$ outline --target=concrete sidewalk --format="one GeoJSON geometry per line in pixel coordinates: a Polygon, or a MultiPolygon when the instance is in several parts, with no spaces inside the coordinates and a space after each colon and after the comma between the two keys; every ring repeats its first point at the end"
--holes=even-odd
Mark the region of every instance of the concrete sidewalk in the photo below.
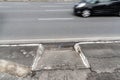
{"type": "MultiPolygon", "coordinates": [[[[9,61],[16,62],[17,64],[21,64],[29,67],[33,67],[31,66],[36,60],[36,63],[34,67],[33,74],[30,75],[24,78],[15,76],[5,72],[4,73],[0,73],[0,80],[120,80],[120,43],[93,43],[89,44],[79,44],[81,51],[77,52],[76,53],[76,49],[74,49],[74,45],[62,44],[45,44],[40,47],[39,44],[37,44],[33,46],[23,46],[17,45],[5,46],[0,46],[0,59],[3,59],[9,61]],[[81,53],[83,53],[83,54],[89,63],[90,67],[86,67],[86,66],[84,63],[84,57],[80,56],[81,53]],[[42,50],[42,54],[41,52],[42,50]]],[[[1,67],[1,63],[0,65],[1,67]]]]}
{"type": "Polygon", "coordinates": [[[119,73],[120,69],[120,43],[95,43],[95,44],[93,43],[91,44],[81,44],[80,46],[82,51],[87,58],[91,67],[91,71],[92,71],[88,76],[88,80],[120,80],[120,71],[119,73]]]}
{"type": "MultiPolygon", "coordinates": [[[[1,72],[0,76],[0,80],[19,80],[19,79],[24,80],[40,80],[38,79],[46,80],[50,79],[53,80],[58,79],[58,78],[62,80],[63,79],[73,80],[81,78],[84,80],[89,72],[90,72],[89,68],[86,67],[83,62],[81,58],[78,54],[74,49],[73,46],[64,45],[64,46],[60,44],[56,45],[43,45],[43,46],[39,44],[33,45],[34,46],[25,44],[26,45],[1,45],[0,48],[0,61],[2,60],[6,60],[5,63],[6,65],[6,61],[8,63],[5,67],[5,71],[3,73],[1,72]],[[11,68],[11,64],[13,66],[12,62],[15,62],[15,64],[21,64],[23,65],[31,68],[31,71],[34,71],[29,75],[24,77],[24,78],[16,76],[20,73],[18,71],[17,75],[15,74],[14,74],[16,70],[16,68],[12,67],[11,68]],[[9,70],[7,69],[10,68],[9,70]],[[13,71],[14,69],[15,71],[13,71]],[[12,70],[12,74],[11,72],[12,70]],[[34,74],[35,73],[37,74],[34,74]],[[46,78],[47,77],[49,78],[46,78]]],[[[0,64],[0,67],[4,68],[4,64],[0,64]]]]}

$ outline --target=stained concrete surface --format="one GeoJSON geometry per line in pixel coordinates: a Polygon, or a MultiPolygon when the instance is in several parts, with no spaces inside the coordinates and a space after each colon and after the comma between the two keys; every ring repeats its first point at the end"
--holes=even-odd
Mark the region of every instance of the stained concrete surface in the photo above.
{"type": "Polygon", "coordinates": [[[104,72],[100,73],[93,72],[89,74],[88,75],[87,80],[120,80],[120,72],[111,72],[113,73],[108,72],[104,72]]]}
{"type": "MultiPolygon", "coordinates": [[[[0,73],[0,80],[77,80],[81,79],[82,80],[86,80],[88,72],[89,74],[90,72],[90,70],[86,68],[85,67],[81,59],[81,58],[75,51],[72,47],[64,46],[64,47],[59,45],[55,46],[57,45],[49,46],[49,47],[45,45],[45,51],[42,56],[36,69],[39,70],[34,72],[36,73],[35,75],[31,75],[27,77],[23,78],[18,77],[11,75],[7,73],[0,73]],[[45,69],[45,67],[52,67],[52,69],[45,69]],[[42,65],[42,69],[41,67],[42,65]]],[[[37,46],[33,47],[29,46],[11,46],[7,47],[1,46],[0,49],[0,59],[11,60],[9,61],[17,62],[19,64],[23,64],[29,66],[30,66],[33,61],[35,54],[38,48],[37,46]]]]}
{"type": "Polygon", "coordinates": [[[31,76],[24,78],[18,77],[11,75],[10,75],[6,73],[0,73],[0,80],[38,80],[38,77],[29,77],[31,76]]]}
{"type": "MultiPolygon", "coordinates": [[[[11,62],[15,62],[15,63],[23,65],[27,67],[31,67],[31,66],[33,63],[33,61],[36,55],[37,49],[38,51],[38,46],[22,46],[12,45],[10,46],[0,46],[0,59],[3,60],[10,61],[11,62]]],[[[36,80],[36,78],[35,77],[31,77],[31,75],[28,76],[24,78],[19,77],[15,75],[10,75],[7,71],[4,73],[0,72],[0,80],[36,80]]],[[[1,66],[4,64],[0,64],[1,66]]],[[[10,64],[11,63],[7,64],[10,65],[10,64]]],[[[16,67],[15,70],[17,69],[16,67]]]]}
{"type": "Polygon", "coordinates": [[[39,78],[39,80],[86,80],[88,72],[89,74],[90,72],[90,70],[89,69],[86,69],[82,70],[61,70],[49,71],[45,71],[41,72],[41,74],[39,78]]]}
{"type": "Polygon", "coordinates": [[[93,71],[100,72],[113,72],[115,69],[120,68],[120,50],[119,52],[120,48],[120,44],[118,43],[107,43],[105,44],[86,44],[80,45],[83,52],[87,58],[89,62],[90,66],[91,64],[91,68],[93,71]]]}
{"type": "MultiPolygon", "coordinates": [[[[83,64],[82,63],[80,56],[75,52],[74,53],[74,49],[70,48],[62,48],[61,46],[57,46],[58,47],[56,50],[55,46],[52,46],[52,48],[48,47],[45,47],[45,52],[42,56],[42,57],[39,62],[39,64],[37,68],[41,70],[36,71],[36,73],[33,77],[29,76],[25,78],[20,78],[4,73],[0,73],[0,80],[120,80],[120,50],[120,43],[107,43],[103,44],[99,43],[101,44],[84,44],[80,45],[81,48],[84,54],[88,60],[89,63],[91,67],[90,69],[85,68],[83,64]],[[80,65],[78,67],[80,68],[75,67],[76,64],[80,65]],[[45,67],[51,68],[49,69],[48,70],[44,68],[45,67]],[[58,65],[61,65],[59,68],[58,65]],[[52,66],[52,68],[49,67],[52,66]],[[63,65],[66,64],[68,65],[63,65]],[[42,68],[43,67],[43,70],[42,68]]],[[[1,54],[0,56],[5,54],[6,51],[6,53],[9,53],[5,55],[11,54],[10,53],[10,52],[15,53],[14,50],[15,49],[16,52],[16,49],[19,53],[20,54],[21,54],[20,50],[24,48],[18,47],[13,49],[13,51],[10,49],[8,49],[8,52],[4,49],[6,48],[1,48],[0,50],[2,53],[1,54]],[[5,52],[2,52],[3,49],[5,52]]],[[[25,51],[28,51],[29,54],[29,50],[33,50],[36,51],[36,50],[35,46],[34,48],[26,48],[25,51]]],[[[7,59],[8,58],[4,57],[2,58],[7,59]]],[[[25,50],[21,51],[24,52],[24,51],[25,50]]],[[[25,63],[27,61],[26,59],[25,63]]],[[[23,57],[22,57],[21,58],[25,58],[23,57]]],[[[23,60],[25,59],[21,59],[23,60]]],[[[1,58],[3,57],[0,57],[1,58]]]]}
{"type": "Polygon", "coordinates": [[[34,58],[36,54],[36,52],[38,48],[38,46],[0,46],[0,59],[6,60],[14,62],[28,66],[31,66],[33,62],[34,58]]]}
{"type": "Polygon", "coordinates": [[[82,61],[81,57],[73,50],[45,50],[45,52],[40,60],[39,59],[38,65],[40,65],[36,68],[37,70],[44,69],[46,67],[48,67],[52,69],[73,69],[71,70],[77,69],[86,68],[82,61]]]}
{"type": "Polygon", "coordinates": [[[91,72],[90,71],[89,69],[85,69],[83,70],[55,70],[45,71],[41,71],[36,74],[36,76],[32,77],[21,78],[13,76],[8,74],[2,73],[0,73],[0,80],[86,80],[87,79],[87,75],[91,72]]]}

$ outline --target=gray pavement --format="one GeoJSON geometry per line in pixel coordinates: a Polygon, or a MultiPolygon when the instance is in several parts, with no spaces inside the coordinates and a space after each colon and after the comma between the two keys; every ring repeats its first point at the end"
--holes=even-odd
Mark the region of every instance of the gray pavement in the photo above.
{"type": "Polygon", "coordinates": [[[33,39],[49,39],[68,38],[84,38],[103,37],[119,37],[120,34],[119,29],[120,22],[120,18],[116,16],[100,16],[85,18],[83,18],[76,16],[73,15],[73,11],[72,8],[74,4],[74,2],[70,3],[47,3],[27,2],[1,2],[0,5],[0,40],[11,40],[28,39],[26,40],[33,39]]]}
{"type": "Polygon", "coordinates": [[[0,49],[0,59],[5,60],[6,60],[18,63],[18,64],[22,64],[28,66],[32,66],[33,61],[36,55],[36,54],[38,47],[39,46],[11,46],[5,47],[7,46],[1,46],[0,49]]]}
{"type": "Polygon", "coordinates": [[[29,77],[22,78],[22,76],[20,77],[17,76],[20,75],[24,73],[24,70],[27,70],[28,67],[30,72],[31,70],[31,68],[33,64],[33,62],[35,58],[38,48],[38,46],[33,46],[21,45],[23,46],[17,45],[8,45],[10,46],[6,45],[8,46],[0,46],[0,80],[32,80],[32,79],[36,80],[35,76],[34,78],[32,78],[29,76],[27,75],[31,75],[31,71],[30,74],[25,75],[29,77]]]}
{"type": "Polygon", "coordinates": [[[90,71],[89,69],[85,69],[83,70],[61,70],[51,71],[47,71],[41,72],[41,74],[39,78],[39,80],[43,80],[41,79],[48,80],[86,80],[87,76],[88,73],[89,75],[90,71]]]}
{"type": "MultiPolygon", "coordinates": [[[[76,53],[73,47],[75,45],[63,44],[45,44],[43,45],[44,49],[43,53],[38,60],[37,65],[37,67],[35,67],[33,74],[31,74],[24,78],[18,77],[9,73],[5,72],[4,73],[0,73],[0,80],[23,80],[120,80],[120,64],[119,60],[120,54],[119,48],[120,50],[120,43],[91,43],[87,44],[80,44],[81,50],[87,59],[90,65],[90,68],[85,67],[84,60],[82,56],[79,56],[77,52],[76,53]]],[[[33,56],[39,56],[35,53],[38,53],[40,48],[38,48],[39,46],[39,44],[33,44],[31,45],[27,44],[23,44],[21,45],[1,45],[0,48],[0,59],[9,60],[16,63],[25,65],[29,67],[32,66],[29,64],[33,64],[34,61],[33,56]]],[[[1,63],[0,66],[1,68],[1,63]]]]}
{"type": "Polygon", "coordinates": [[[71,50],[49,50],[45,51],[45,52],[40,60],[39,59],[38,65],[36,69],[39,70],[46,68],[49,68],[55,70],[74,70],[74,69],[78,70],[84,68],[82,69],[86,68],[82,61],[80,56],[78,56],[78,55],[75,51],[71,50]]]}
{"type": "Polygon", "coordinates": [[[81,46],[81,49],[84,54],[88,60],[89,63],[91,67],[91,73],[88,74],[88,76],[87,80],[120,80],[120,75],[119,77],[120,71],[119,73],[120,69],[120,64],[119,59],[120,61],[119,55],[120,57],[120,50],[119,52],[120,46],[120,44],[118,43],[102,43],[104,44],[99,43],[95,44],[97,43],[93,44],[95,43],[91,44],[83,44],[79,45],[81,46]]]}
{"type": "Polygon", "coordinates": [[[113,44],[111,43],[109,44],[91,44],[81,45],[81,48],[83,52],[87,58],[91,66],[91,68],[94,72],[95,71],[99,73],[104,72],[114,72],[114,70],[118,69],[120,66],[120,61],[119,63],[120,57],[119,59],[120,55],[120,51],[119,53],[120,45],[119,43],[114,44],[116,43],[113,44]]]}
{"type": "Polygon", "coordinates": [[[20,80],[49,80],[47,79],[54,80],[58,79],[62,80],[65,79],[72,80],[74,79],[79,80],[79,78],[80,78],[84,80],[87,76],[87,74],[91,71],[87,68],[86,68],[81,58],[75,51],[73,48],[73,46],[64,45],[64,46],[60,44],[56,45],[44,45],[45,50],[46,51],[42,51],[43,49],[39,44],[20,44],[18,45],[0,45],[0,80],[20,80]],[[32,70],[32,66],[34,62],[35,61],[36,61],[37,67],[33,67],[35,68],[31,74],[29,74],[25,77],[22,78],[14,74],[20,73],[22,69],[20,65],[22,65],[22,67],[27,66],[25,67],[30,67],[32,70]],[[16,71],[19,69],[20,67],[20,71],[16,71]],[[43,52],[41,55],[41,50],[42,52],[43,52]],[[14,65],[13,63],[14,61],[15,63],[14,65]],[[17,63],[18,67],[16,65],[17,63]],[[37,60],[38,58],[38,61],[35,60],[37,60]],[[1,61],[4,60],[6,61],[1,61]],[[38,55],[39,53],[40,55],[38,55]],[[36,58],[37,56],[37,59],[36,58]],[[14,66],[15,65],[15,68],[14,66]]]}

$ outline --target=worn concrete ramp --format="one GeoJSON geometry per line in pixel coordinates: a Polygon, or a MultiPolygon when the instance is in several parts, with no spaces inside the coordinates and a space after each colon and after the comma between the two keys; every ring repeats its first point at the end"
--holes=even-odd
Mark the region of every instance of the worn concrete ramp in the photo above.
{"type": "Polygon", "coordinates": [[[84,64],[83,65],[83,61],[82,61],[80,56],[79,56],[77,52],[76,52],[72,49],[67,49],[63,50],[45,50],[45,52],[43,54],[41,59],[39,60],[38,65],[36,69],[38,70],[43,69],[54,69],[52,70],[56,69],[54,70],[59,69],[57,70],[61,69],[59,70],[63,69],[67,69],[70,70],[79,69],[86,68],[84,64]]]}

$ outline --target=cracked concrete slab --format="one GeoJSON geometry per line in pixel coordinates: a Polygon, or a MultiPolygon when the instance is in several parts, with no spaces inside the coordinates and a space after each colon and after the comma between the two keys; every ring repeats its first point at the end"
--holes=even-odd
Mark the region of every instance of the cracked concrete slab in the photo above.
{"type": "Polygon", "coordinates": [[[5,47],[7,46],[3,47],[5,46],[0,46],[0,59],[6,60],[14,62],[28,66],[31,66],[33,62],[34,58],[36,54],[36,52],[38,48],[38,46],[9,46],[5,47]]]}
{"type": "Polygon", "coordinates": [[[113,72],[115,69],[120,68],[120,50],[119,52],[120,48],[120,43],[108,43],[102,44],[96,43],[98,44],[84,44],[80,45],[83,53],[84,53],[87,58],[89,63],[91,67],[91,70],[98,72],[96,73],[107,72],[113,72]]]}
{"type": "Polygon", "coordinates": [[[35,46],[29,45],[0,45],[0,80],[5,80],[3,79],[12,80],[10,79],[14,80],[18,80],[20,79],[22,80],[27,79],[28,75],[30,77],[32,74],[32,66],[37,55],[37,53],[39,53],[40,52],[39,45],[33,45],[35,46]],[[26,77],[24,78],[19,78],[21,77],[26,77]]]}

